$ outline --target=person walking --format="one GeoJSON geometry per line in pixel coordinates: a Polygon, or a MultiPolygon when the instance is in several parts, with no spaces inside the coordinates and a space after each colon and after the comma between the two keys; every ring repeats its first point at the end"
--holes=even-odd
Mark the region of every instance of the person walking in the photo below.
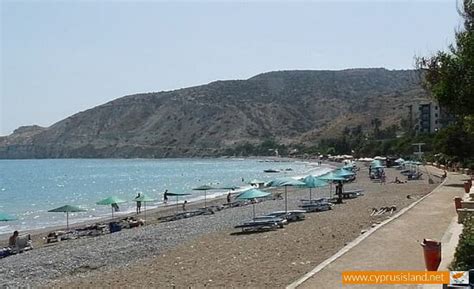
{"type": "MultiPolygon", "coordinates": [[[[141,212],[141,201],[136,201],[136,214],[142,213],[141,212]]],[[[136,197],[136,199],[140,198],[141,197],[141,193],[138,193],[136,197]]]]}

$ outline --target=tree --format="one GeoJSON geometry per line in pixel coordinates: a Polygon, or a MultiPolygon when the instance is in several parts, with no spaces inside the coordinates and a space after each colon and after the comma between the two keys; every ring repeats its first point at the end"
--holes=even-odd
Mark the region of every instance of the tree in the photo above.
{"type": "Polygon", "coordinates": [[[464,29],[460,30],[455,33],[455,44],[450,45],[448,51],[438,51],[434,56],[418,58],[417,63],[418,68],[423,72],[424,84],[427,89],[438,102],[451,113],[463,120],[467,116],[472,116],[474,109],[474,104],[473,100],[474,94],[474,5],[472,0],[463,0],[463,8],[459,11],[464,20],[464,29]]]}
{"type": "Polygon", "coordinates": [[[438,147],[446,154],[459,157],[460,161],[473,156],[466,154],[462,147],[449,147],[459,142],[459,137],[470,139],[474,133],[474,5],[473,0],[462,0],[462,7],[459,11],[464,20],[463,29],[459,30],[455,32],[455,43],[449,46],[448,51],[440,51],[430,57],[417,58],[417,65],[422,74],[424,81],[424,86],[439,103],[445,109],[455,117],[457,124],[450,127],[447,132],[438,137],[438,147]]]}
{"type": "Polygon", "coordinates": [[[371,124],[373,128],[373,133],[375,138],[377,138],[379,137],[380,127],[382,123],[381,123],[380,119],[376,118],[374,118],[371,120],[371,124]]]}

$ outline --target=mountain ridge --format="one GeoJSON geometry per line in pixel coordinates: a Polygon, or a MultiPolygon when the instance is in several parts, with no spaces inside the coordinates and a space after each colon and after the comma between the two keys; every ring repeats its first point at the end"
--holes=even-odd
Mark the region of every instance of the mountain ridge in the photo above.
{"type": "Polygon", "coordinates": [[[176,157],[221,155],[225,150],[247,142],[256,143],[271,138],[285,144],[298,143],[311,143],[339,132],[346,126],[362,125],[367,128],[372,118],[380,118],[384,127],[396,123],[406,112],[406,104],[428,97],[420,85],[418,72],[411,70],[387,70],[383,68],[363,68],[339,70],[290,70],[265,72],[243,80],[220,80],[201,85],[168,91],[141,93],[124,96],[70,116],[46,128],[36,126],[21,128],[8,136],[0,138],[0,158],[49,158],[92,157],[103,158],[126,157],[176,157]]]}

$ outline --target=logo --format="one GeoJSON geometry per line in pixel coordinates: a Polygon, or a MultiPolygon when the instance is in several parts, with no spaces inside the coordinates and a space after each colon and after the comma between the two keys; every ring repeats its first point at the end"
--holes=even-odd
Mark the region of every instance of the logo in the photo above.
{"type": "Polygon", "coordinates": [[[467,271],[451,271],[450,274],[450,284],[461,284],[465,285],[469,284],[469,272],[467,271]]]}

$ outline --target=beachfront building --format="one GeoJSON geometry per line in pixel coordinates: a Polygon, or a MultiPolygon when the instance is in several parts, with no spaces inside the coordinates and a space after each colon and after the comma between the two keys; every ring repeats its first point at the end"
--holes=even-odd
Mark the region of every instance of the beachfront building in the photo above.
{"type": "Polygon", "coordinates": [[[452,117],[443,109],[440,106],[437,102],[431,101],[425,101],[414,104],[408,105],[408,115],[410,123],[416,133],[436,133],[440,129],[452,122],[452,117]]]}

